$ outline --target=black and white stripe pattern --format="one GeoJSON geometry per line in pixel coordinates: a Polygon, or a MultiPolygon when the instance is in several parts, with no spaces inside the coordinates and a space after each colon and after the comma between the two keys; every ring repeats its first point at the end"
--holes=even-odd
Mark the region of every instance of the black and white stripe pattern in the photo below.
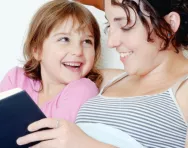
{"type": "Polygon", "coordinates": [[[111,98],[105,97],[100,94],[97,96],[91,99],[81,107],[77,117],[76,123],[102,123],[108,125],[123,131],[127,133],[134,138],[144,146],[150,148],[184,148],[187,130],[187,126],[180,113],[175,103],[170,94],[169,90],[162,93],[156,95],[136,97],[132,98],[133,97],[125,98],[111,98]]]}

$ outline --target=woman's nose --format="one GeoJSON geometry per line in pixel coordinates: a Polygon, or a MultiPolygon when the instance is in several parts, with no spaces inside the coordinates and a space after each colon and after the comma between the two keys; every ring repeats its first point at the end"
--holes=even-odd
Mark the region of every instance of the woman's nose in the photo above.
{"type": "Polygon", "coordinates": [[[107,44],[108,42],[108,47],[111,48],[115,48],[119,46],[121,42],[120,39],[120,35],[118,31],[114,30],[109,30],[108,36],[108,40],[107,44]]]}

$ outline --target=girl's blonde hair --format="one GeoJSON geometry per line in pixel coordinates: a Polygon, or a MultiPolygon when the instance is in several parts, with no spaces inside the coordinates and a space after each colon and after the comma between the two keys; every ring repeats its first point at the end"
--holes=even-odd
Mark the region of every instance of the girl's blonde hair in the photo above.
{"type": "MultiPolygon", "coordinates": [[[[40,62],[34,58],[34,49],[41,50],[42,50],[42,46],[44,41],[49,35],[54,27],[58,26],[59,25],[65,21],[70,17],[73,19],[73,26],[77,21],[80,25],[79,30],[82,30],[87,27],[93,35],[94,37],[95,58],[94,62],[94,66],[91,70],[87,75],[86,78],[88,78],[92,81],[95,82],[98,87],[99,87],[102,81],[102,76],[99,71],[96,67],[96,63],[99,58],[101,51],[100,35],[100,31],[99,26],[96,20],[89,10],[80,4],[76,2],[65,0],[53,0],[43,5],[37,12],[34,16],[31,22],[27,37],[24,46],[24,50],[23,52],[26,62],[24,66],[25,75],[30,78],[36,80],[40,81],[42,83],[40,64],[40,62]]],[[[37,51],[38,53],[43,52],[41,51],[37,51]]]]}

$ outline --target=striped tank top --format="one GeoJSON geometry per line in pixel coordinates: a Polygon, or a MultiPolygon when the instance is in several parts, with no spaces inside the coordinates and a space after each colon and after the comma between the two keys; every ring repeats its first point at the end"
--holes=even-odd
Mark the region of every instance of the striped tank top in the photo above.
{"type": "Polygon", "coordinates": [[[167,90],[161,93],[153,95],[149,95],[132,97],[121,98],[109,97],[102,96],[103,91],[111,85],[122,79],[128,75],[124,73],[109,81],[104,87],[97,96],[89,100],[81,107],[76,120],[76,123],[100,123],[105,124],[118,129],[122,131],[127,133],[134,138],[144,146],[148,148],[184,148],[185,144],[188,125],[185,120],[178,104],[175,97],[176,91],[179,87],[187,78],[182,78],[174,87],[167,90]]]}

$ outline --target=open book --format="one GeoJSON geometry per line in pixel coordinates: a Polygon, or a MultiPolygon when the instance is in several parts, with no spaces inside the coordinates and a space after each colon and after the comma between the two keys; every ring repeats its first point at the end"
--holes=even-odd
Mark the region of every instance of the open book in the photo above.
{"type": "Polygon", "coordinates": [[[4,92],[0,93],[0,148],[18,148],[16,147],[23,148],[27,148],[37,143],[33,143],[28,145],[22,146],[18,146],[16,143],[17,138],[21,136],[23,136],[29,133],[27,129],[28,125],[36,121],[46,117],[45,116],[40,109],[25,91],[21,89],[17,88],[4,92]]]}

